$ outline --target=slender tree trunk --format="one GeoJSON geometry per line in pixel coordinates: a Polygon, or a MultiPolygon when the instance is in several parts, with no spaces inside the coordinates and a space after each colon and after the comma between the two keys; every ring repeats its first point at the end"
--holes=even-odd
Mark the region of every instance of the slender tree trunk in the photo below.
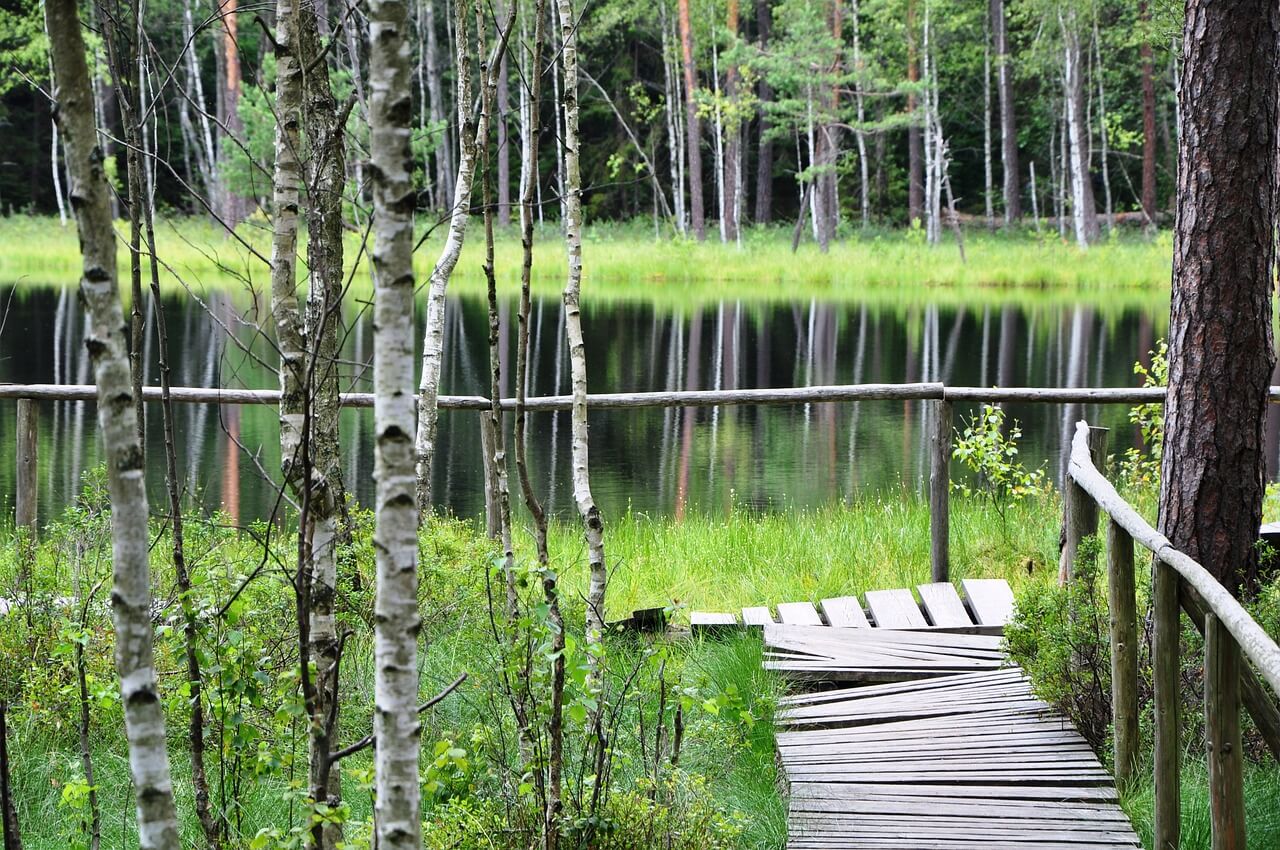
{"type": "Polygon", "coordinates": [[[488,118],[482,107],[475,117],[463,114],[473,103],[473,81],[471,72],[467,14],[461,7],[465,0],[456,0],[455,19],[457,38],[455,67],[458,71],[458,96],[459,104],[458,135],[461,145],[460,157],[446,240],[429,279],[427,312],[423,351],[416,436],[417,499],[423,523],[432,511],[431,475],[438,419],[437,401],[443,354],[445,301],[447,286],[461,252],[469,219],[478,140],[487,138],[488,118]]]}
{"type": "Polygon", "coordinates": [[[374,202],[375,352],[374,356],[376,492],[375,707],[375,843],[383,850],[417,850],[421,847],[420,734],[417,706],[419,686],[417,652],[421,619],[418,607],[418,512],[415,497],[414,415],[412,330],[414,279],[412,260],[414,191],[411,146],[411,72],[406,5],[398,0],[370,0],[370,138],[374,202]]]}
{"type": "MultiPolygon", "coordinates": [[[[577,23],[572,0],[556,0],[562,39],[562,58],[564,77],[563,100],[565,121],[566,183],[566,236],[568,271],[563,297],[565,308],[566,335],[570,359],[573,403],[571,414],[574,498],[583,521],[590,569],[586,617],[587,641],[590,646],[598,646],[603,634],[607,578],[602,519],[591,493],[588,460],[587,423],[587,364],[580,309],[580,294],[582,271],[581,231],[582,227],[578,87],[577,23]]],[[[687,10],[687,0],[682,0],[682,16],[687,10]]],[[[681,26],[688,26],[686,14],[681,26]]]]}
{"type": "MultiPolygon", "coordinates": [[[[772,221],[773,179],[773,140],[769,137],[772,125],[768,115],[768,104],[773,101],[773,90],[763,74],[756,88],[759,102],[759,137],[758,141],[754,220],[759,223],[768,223],[772,221]]],[[[770,48],[772,25],[772,13],[770,0],[755,0],[756,26],[759,48],[762,53],[767,53],[770,48]]]]}
{"type": "MultiPolygon", "coordinates": [[[[220,155],[224,164],[238,140],[243,137],[244,127],[238,111],[242,82],[238,38],[238,0],[220,0],[221,26],[222,89],[223,117],[224,136],[220,155]]],[[[235,227],[248,215],[249,207],[247,200],[229,187],[224,185],[222,193],[223,204],[222,217],[227,226],[235,227]]],[[[226,169],[222,167],[221,172],[225,175],[226,169]]]]}
{"type": "MultiPolygon", "coordinates": [[[[530,335],[531,281],[535,187],[539,184],[538,161],[542,75],[537,72],[526,77],[531,108],[521,163],[522,173],[520,207],[522,243],[521,292],[518,314],[518,335],[516,359],[514,444],[518,479],[525,504],[534,523],[535,552],[542,574],[544,597],[548,607],[548,618],[553,627],[551,641],[552,664],[551,701],[547,723],[547,760],[544,787],[543,850],[558,850],[562,802],[561,797],[563,762],[563,703],[565,676],[565,639],[556,574],[549,567],[546,513],[532,486],[527,459],[527,416],[525,401],[530,381],[530,335]]],[[[546,0],[537,0],[530,67],[541,69],[546,38],[546,0]]]]}
{"type": "Polygon", "coordinates": [[[1276,260],[1275,230],[1279,165],[1277,123],[1280,116],[1280,9],[1272,0],[1243,0],[1228,4],[1189,0],[1184,31],[1184,65],[1179,97],[1185,128],[1179,140],[1178,197],[1169,344],[1169,382],[1161,476],[1160,529],[1177,548],[1199,561],[1232,591],[1256,586],[1258,559],[1256,546],[1264,485],[1263,433],[1269,380],[1275,363],[1271,300],[1276,260]]]}
{"type": "MultiPolygon", "coordinates": [[[[738,190],[742,168],[742,132],[741,121],[732,113],[727,123],[727,139],[723,177],[725,198],[724,207],[726,240],[740,243],[740,213],[741,201],[738,190]]],[[[739,0],[727,0],[726,26],[730,37],[730,49],[736,47],[739,34],[739,0]]],[[[738,68],[731,60],[725,73],[725,96],[731,105],[736,102],[740,80],[738,68]]]]}
{"type": "Polygon", "coordinates": [[[1063,75],[1067,125],[1069,140],[1073,227],[1078,245],[1085,249],[1099,238],[1099,229],[1090,173],[1089,139],[1086,126],[1085,90],[1078,22],[1073,8],[1064,13],[1059,12],[1064,54],[1063,75]]]}
{"type": "Polygon", "coordinates": [[[1094,14],[1093,31],[1095,70],[1097,77],[1099,135],[1101,146],[1101,174],[1104,193],[1104,217],[1108,233],[1114,228],[1113,202],[1110,183],[1109,160],[1109,137],[1107,125],[1107,118],[1103,58],[1101,47],[1101,38],[1095,6],[1094,14]]]}
{"type": "MultiPolygon", "coordinates": [[[[920,118],[918,114],[918,97],[913,90],[907,97],[907,109],[909,117],[908,134],[908,222],[924,219],[924,168],[920,118]]],[[[907,0],[906,19],[907,79],[913,85],[919,82],[920,75],[917,60],[916,21],[916,0],[907,0]]]]}
{"type": "Polygon", "coordinates": [[[74,0],[45,0],[45,18],[54,70],[54,96],[71,178],[70,195],[76,216],[83,259],[81,295],[87,318],[86,341],[98,390],[99,428],[107,458],[108,488],[112,509],[113,573],[112,607],[116,641],[115,654],[137,810],[138,840],[142,850],[178,850],[179,836],[168,763],[163,713],[157,686],[153,660],[149,561],[148,507],[142,463],[142,448],[138,441],[126,345],[121,330],[124,325],[117,284],[115,250],[105,169],[94,120],[93,94],[74,0]]]}
{"type": "MultiPolygon", "coordinates": [[[[310,533],[311,574],[307,593],[309,654],[315,666],[315,697],[312,707],[309,768],[312,799],[336,806],[341,802],[340,768],[329,759],[338,730],[338,683],[334,677],[340,648],[333,614],[337,579],[336,550],[345,503],[340,451],[339,419],[341,306],[343,286],[343,194],[346,178],[344,131],[330,84],[328,64],[324,62],[314,3],[304,0],[297,10],[297,63],[302,69],[302,122],[310,147],[307,165],[307,205],[309,282],[304,333],[306,345],[306,391],[310,406],[308,445],[311,455],[307,522],[310,533]]],[[[333,850],[342,840],[341,824],[326,823],[320,828],[322,850],[333,850]]]]}
{"type": "Polygon", "coordinates": [[[688,173],[690,196],[690,222],[696,238],[700,242],[705,240],[705,224],[700,143],[701,139],[700,121],[697,110],[696,96],[697,86],[690,15],[690,0],[679,0],[679,23],[684,75],[686,122],[686,141],[688,160],[688,173]]]}
{"type": "Polygon", "coordinates": [[[1151,23],[1149,0],[1139,0],[1139,19],[1143,27],[1139,49],[1141,65],[1142,105],[1143,124],[1142,137],[1142,168],[1141,205],[1150,225],[1154,224],[1156,212],[1156,104],[1152,45],[1150,41],[1152,34],[1149,30],[1151,23]]]}
{"type": "MultiPolygon", "coordinates": [[[[508,54],[504,51],[500,59],[497,81],[496,97],[497,151],[497,222],[500,227],[507,228],[511,225],[510,172],[510,139],[508,119],[509,109],[509,79],[508,54]]],[[[513,3],[517,0],[507,0],[513,3]]]]}
{"type": "Polygon", "coordinates": [[[437,190],[441,206],[453,199],[455,170],[451,154],[451,123],[445,118],[448,113],[445,101],[441,81],[442,74],[438,57],[439,52],[435,18],[435,7],[438,0],[421,0],[425,5],[426,44],[424,61],[426,66],[427,84],[430,97],[430,116],[433,125],[441,127],[440,138],[434,157],[437,190]]]}
{"type": "Polygon", "coordinates": [[[1007,27],[1004,0],[990,0],[990,13],[997,72],[997,84],[1001,129],[1004,208],[1006,226],[1016,224],[1022,217],[1020,192],[1017,137],[1013,90],[1013,65],[1007,42],[1007,27]]]}
{"type": "Polygon", "coordinates": [[[983,131],[984,181],[984,209],[987,227],[994,230],[992,134],[991,130],[992,118],[991,64],[991,42],[989,20],[984,18],[983,79],[984,118],[983,131]]]}
{"type": "Polygon", "coordinates": [[[682,234],[686,233],[688,225],[685,209],[685,198],[683,174],[683,160],[684,154],[681,143],[680,121],[676,118],[676,111],[681,108],[682,102],[678,92],[677,74],[673,74],[674,54],[666,5],[663,1],[658,7],[662,32],[663,69],[664,73],[664,106],[669,152],[669,165],[677,230],[682,234]]]}

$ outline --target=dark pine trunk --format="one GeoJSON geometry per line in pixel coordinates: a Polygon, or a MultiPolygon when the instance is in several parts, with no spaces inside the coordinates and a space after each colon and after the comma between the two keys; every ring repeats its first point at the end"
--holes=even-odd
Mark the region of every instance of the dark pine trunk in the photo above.
{"type": "Polygon", "coordinates": [[[1160,529],[1176,547],[1198,560],[1230,590],[1252,585],[1257,579],[1256,543],[1263,495],[1263,434],[1269,381],[1275,361],[1271,323],[1271,293],[1276,255],[1277,113],[1280,100],[1280,6],[1272,0],[1188,0],[1184,37],[1184,60],[1179,97],[1184,130],[1180,133],[1169,356],[1170,374],[1162,471],[1160,529]]]}
{"type": "Polygon", "coordinates": [[[687,151],[689,171],[690,209],[690,220],[696,239],[700,242],[705,240],[705,225],[700,144],[701,140],[700,119],[698,115],[696,97],[697,82],[690,17],[690,0],[679,0],[679,27],[682,49],[683,70],[685,82],[687,141],[687,151]]]}

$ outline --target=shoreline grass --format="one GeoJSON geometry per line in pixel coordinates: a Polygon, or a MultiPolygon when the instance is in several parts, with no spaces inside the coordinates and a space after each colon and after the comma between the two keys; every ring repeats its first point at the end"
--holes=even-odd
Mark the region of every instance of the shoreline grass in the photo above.
{"type": "MultiPolygon", "coordinates": [[[[589,303],[645,303],[670,307],[693,306],[727,299],[763,303],[815,299],[827,301],[866,300],[900,303],[997,301],[1003,303],[1028,297],[1111,303],[1118,298],[1133,304],[1155,305],[1166,299],[1171,266],[1171,237],[1167,231],[1151,239],[1128,233],[1084,251],[1057,239],[972,231],[966,237],[966,262],[952,243],[929,247],[915,231],[854,231],[833,244],[827,255],[808,243],[792,254],[788,228],[760,227],[747,231],[742,246],[661,238],[637,224],[602,224],[588,227],[584,235],[585,281],[589,303]]],[[[202,219],[161,220],[157,231],[164,292],[265,292],[268,282],[269,224],[254,217],[237,230],[238,242],[202,219]]],[[[30,286],[75,285],[81,268],[74,226],[61,226],[56,218],[12,217],[0,219],[0,280],[30,286]]],[[[538,295],[557,295],[562,287],[566,260],[557,227],[549,223],[536,231],[533,288],[538,295]]],[[[483,294],[482,246],[474,223],[450,287],[464,296],[483,294]]],[[[499,284],[510,290],[519,285],[520,245],[516,230],[499,230],[495,251],[499,284]]],[[[346,247],[352,299],[370,299],[372,291],[367,252],[360,252],[360,234],[348,234],[346,247]]],[[[422,283],[438,254],[443,232],[438,230],[416,251],[415,266],[422,283]]],[[[128,268],[128,248],[122,237],[118,257],[122,271],[128,268]]]]}

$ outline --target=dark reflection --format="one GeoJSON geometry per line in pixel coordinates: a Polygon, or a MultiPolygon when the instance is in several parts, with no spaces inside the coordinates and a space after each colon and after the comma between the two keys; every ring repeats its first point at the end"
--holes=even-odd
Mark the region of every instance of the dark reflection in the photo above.
{"type": "MultiPolygon", "coordinates": [[[[671,311],[640,305],[588,306],[585,317],[591,392],[799,386],[840,383],[930,381],[979,386],[1134,386],[1133,366],[1165,331],[1167,309],[1015,303],[910,306],[809,301],[777,305],[729,302],[671,311]]],[[[735,503],[765,510],[818,505],[867,493],[923,486],[930,405],[908,401],[762,408],[656,409],[593,413],[591,420],[591,458],[595,499],[611,514],[628,509],[678,517],[690,512],[722,512],[735,503]]],[[[187,490],[203,505],[241,523],[271,514],[277,493],[262,477],[279,469],[275,408],[179,405],[177,430],[187,490]]],[[[276,387],[267,305],[238,295],[211,295],[205,300],[167,299],[175,386],[276,387]]],[[[0,336],[0,382],[88,383],[91,379],[83,346],[83,313],[72,290],[29,289],[13,293],[0,288],[0,304],[9,304],[0,336]]],[[[48,520],[77,491],[80,471],[101,461],[92,404],[48,403],[41,413],[41,515],[48,520]]],[[[1023,426],[1023,461],[1061,475],[1061,443],[1080,416],[1112,427],[1111,449],[1120,452],[1138,438],[1124,407],[1014,405],[1008,411],[1023,426]]],[[[444,411],[434,487],[439,503],[461,516],[482,512],[479,422],[476,412],[444,411]]],[[[487,393],[487,319],[482,298],[449,300],[442,391],[450,395],[487,393]]],[[[528,439],[531,472],[551,511],[571,512],[568,413],[532,415],[528,439]]],[[[530,396],[570,392],[561,303],[550,297],[536,301],[531,319],[530,396]]],[[[342,421],[348,487],[366,505],[372,496],[372,411],[345,410],[342,421]]],[[[353,303],[344,314],[343,385],[362,392],[372,389],[372,330],[367,309],[353,303]]],[[[11,494],[14,482],[13,403],[0,404],[0,493],[11,494]]],[[[163,483],[158,408],[148,408],[149,482],[155,494],[163,483]]],[[[507,333],[500,348],[507,394],[512,390],[514,300],[501,307],[507,333]]],[[[1276,474],[1280,419],[1267,427],[1269,473],[1276,474]]],[[[147,382],[158,382],[154,341],[149,338],[147,382]]],[[[959,429],[972,410],[956,410],[959,429]]]]}

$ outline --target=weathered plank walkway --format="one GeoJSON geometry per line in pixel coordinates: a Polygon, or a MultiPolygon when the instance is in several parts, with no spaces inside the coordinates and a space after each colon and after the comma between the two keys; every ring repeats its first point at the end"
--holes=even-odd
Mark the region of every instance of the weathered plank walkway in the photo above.
{"type": "Polygon", "coordinates": [[[778,753],[790,799],[788,850],[1107,850],[1142,847],[1118,803],[1111,777],[1063,715],[1034,696],[1023,671],[1003,661],[999,634],[1012,612],[1012,596],[1006,583],[963,582],[964,600],[947,584],[918,587],[919,603],[909,589],[865,593],[866,611],[854,596],[822,602],[819,610],[808,603],[778,605],[780,624],[767,608],[744,609],[743,623],[762,626],[767,665],[805,687],[820,683],[858,683],[852,686],[786,696],[776,716],[778,753]]]}

